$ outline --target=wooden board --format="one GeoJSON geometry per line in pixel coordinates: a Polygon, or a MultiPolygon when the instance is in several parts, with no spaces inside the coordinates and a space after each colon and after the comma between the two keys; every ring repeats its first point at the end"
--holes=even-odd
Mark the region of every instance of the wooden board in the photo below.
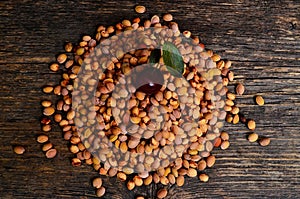
{"type": "MultiPolygon", "coordinates": [[[[230,132],[231,148],[225,151],[215,150],[214,153],[217,157],[216,165],[206,171],[210,176],[210,182],[203,184],[197,179],[187,179],[184,187],[170,186],[168,198],[174,199],[181,198],[189,199],[196,198],[300,198],[300,58],[300,2],[296,0],[231,0],[157,1],[91,1],[56,1],[52,0],[44,1],[19,0],[11,1],[0,1],[0,110],[0,198],[77,198],[82,199],[95,197],[90,180],[97,175],[90,166],[85,165],[74,169],[70,164],[71,155],[67,147],[67,143],[62,139],[60,130],[56,127],[50,134],[51,140],[59,151],[59,156],[52,160],[46,159],[35,139],[40,130],[39,119],[41,112],[39,101],[47,97],[39,89],[46,84],[56,84],[59,80],[59,76],[49,72],[48,67],[50,62],[54,61],[56,53],[63,52],[62,47],[65,41],[77,42],[82,34],[93,34],[98,24],[109,25],[114,24],[125,18],[132,19],[137,16],[133,9],[136,4],[146,5],[148,11],[141,17],[148,18],[154,14],[172,13],[182,30],[189,30],[194,34],[200,36],[202,42],[225,58],[233,61],[233,70],[237,77],[236,81],[246,84],[246,94],[236,100],[245,116],[256,119],[258,134],[272,137],[271,146],[264,148],[246,141],[248,130],[242,125],[226,125],[226,131],[230,132]],[[14,154],[11,147],[15,144],[26,145],[27,152],[21,156],[14,154]],[[258,93],[264,96],[267,105],[261,107],[254,105],[253,96],[258,93]]],[[[119,198],[130,199],[139,194],[155,199],[156,190],[161,186],[154,185],[137,188],[129,193],[125,185],[114,178],[105,178],[104,186],[108,189],[105,198],[119,198]]]]}

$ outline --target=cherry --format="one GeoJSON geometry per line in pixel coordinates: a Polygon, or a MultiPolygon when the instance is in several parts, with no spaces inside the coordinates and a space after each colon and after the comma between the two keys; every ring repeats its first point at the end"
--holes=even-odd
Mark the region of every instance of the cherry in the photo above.
{"type": "Polygon", "coordinates": [[[137,66],[139,68],[133,73],[132,82],[136,89],[136,91],[140,91],[143,92],[148,95],[154,94],[158,92],[161,88],[164,83],[164,81],[163,72],[156,68],[148,64],[149,65],[137,66]]]}

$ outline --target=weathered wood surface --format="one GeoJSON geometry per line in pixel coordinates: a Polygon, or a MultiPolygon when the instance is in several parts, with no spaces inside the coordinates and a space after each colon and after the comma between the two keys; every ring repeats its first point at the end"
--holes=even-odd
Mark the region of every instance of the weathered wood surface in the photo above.
{"type": "MultiPolygon", "coordinates": [[[[170,187],[169,198],[300,198],[300,192],[300,2],[296,0],[265,0],[261,1],[233,0],[156,1],[56,1],[6,0],[0,2],[0,82],[1,86],[0,99],[0,198],[94,198],[94,191],[89,180],[97,175],[89,165],[74,169],[69,162],[71,156],[58,128],[49,135],[59,151],[59,156],[52,160],[47,160],[44,156],[35,140],[36,135],[40,132],[39,117],[41,113],[39,102],[46,96],[39,90],[44,84],[58,82],[60,76],[49,73],[48,66],[58,52],[62,52],[62,46],[65,41],[76,42],[82,34],[93,34],[97,25],[102,24],[107,25],[114,24],[125,18],[131,19],[136,16],[132,8],[138,3],[147,6],[148,10],[144,17],[171,12],[183,30],[188,29],[200,37],[207,47],[213,49],[223,57],[233,61],[233,70],[237,77],[237,81],[243,82],[247,86],[246,94],[238,99],[238,103],[245,115],[256,120],[258,133],[272,138],[271,146],[265,148],[247,142],[245,138],[248,131],[243,125],[227,125],[226,130],[230,132],[232,146],[227,151],[214,150],[218,163],[206,172],[211,176],[209,183],[203,184],[197,179],[187,179],[187,183],[181,188],[174,186],[170,187]],[[262,107],[254,106],[252,95],[260,92],[265,98],[266,105],[262,107]],[[27,152],[21,156],[16,155],[11,151],[14,144],[26,145],[27,152]]],[[[155,199],[156,185],[138,188],[131,192],[127,191],[125,185],[114,178],[105,180],[106,192],[105,198],[133,198],[136,193],[155,199]]]]}

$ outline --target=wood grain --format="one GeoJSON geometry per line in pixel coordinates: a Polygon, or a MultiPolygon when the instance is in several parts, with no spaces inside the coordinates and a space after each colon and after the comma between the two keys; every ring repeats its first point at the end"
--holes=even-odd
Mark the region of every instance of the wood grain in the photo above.
{"type": "MultiPolygon", "coordinates": [[[[184,187],[170,186],[168,198],[176,199],[181,198],[300,198],[300,192],[300,73],[300,2],[296,0],[229,0],[204,0],[187,1],[183,0],[149,1],[77,1],[56,1],[52,0],[44,1],[21,0],[0,2],[0,89],[0,152],[0,198],[96,198],[90,180],[97,175],[89,165],[74,169],[70,164],[71,155],[58,127],[49,135],[59,152],[58,158],[47,160],[34,139],[39,132],[40,100],[47,97],[39,89],[46,84],[56,84],[59,80],[59,76],[49,72],[48,67],[50,62],[54,61],[56,54],[63,51],[62,46],[65,41],[77,42],[81,34],[93,34],[98,24],[109,25],[114,24],[125,18],[132,19],[138,15],[134,11],[134,5],[139,4],[147,6],[147,11],[141,18],[148,18],[153,14],[172,13],[182,30],[190,30],[193,34],[198,35],[208,48],[218,52],[222,57],[233,61],[233,70],[237,77],[236,81],[246,84],[246,94],[237,100],[239,106],[246,116],[256,120],[258,133],[272,138],[271,145],[265,148],[247,142],[245,138],[248,132],[243,125],[227,125],[225,130],[230,132],[231,147],[227,151],[214,150],[218,163],[206,172],[210,175],[210,182],[203,184],[197,179],[187,179],[184,187]],[[21,156],[14,154],[11,147],[17,143],[26,146],[27,152],[21,156]],[[258,93],[264,96],[267,105],[261,107],[254,105],[253,96],[258,93]]],[[[108,188],[104,198],[133,198],[138,194],[154,199],[157,189],[161,186],[154,185],[138,188],[131,192],[127,191],[125,185],[114,178],[104,178],[104,185],[108,188]]]]}

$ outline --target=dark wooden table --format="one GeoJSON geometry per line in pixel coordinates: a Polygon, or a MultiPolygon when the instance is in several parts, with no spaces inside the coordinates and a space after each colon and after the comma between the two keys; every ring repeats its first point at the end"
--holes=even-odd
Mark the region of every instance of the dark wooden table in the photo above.
{"type": "MultiPolygon", "coordinates": [[[[248,131],[243,125],[226,125],[225,131],[230,132],[231,147],[227,151],[215,150],[214,153],[217,157],[216,165],[206,171],[210,176],[210,182],[203,184],[197,179],[187,179],[184,187],[170,186],[168,198],[184,198],[300,198],[300,2],[296,0],[265,0],[261,1],[233,0],[202,0],[186,1],[182,0],[150,1],[71,1],[53,0],[43,1],[21,0],[11,1],[0,1],[0,111],[0,198],[95,198],[90,179],[97,174],[89,165],[73,168],[70,163],[71,155],[58,127],[49,134],[60,154],[53,160],[46,159],[35,139],[40,130],[39,118],[41,114],[40,101],[46,97],[40,89],[44,84],[56,84],[61,77],[48,71],[49,63],[55,60],[55,54],[64,51],[62,47],[65,41],[77,42],[82,34],[93,34],[98,24],[109,25],[114,24],[125,18],[132,19],[138,15],[134,11],[134,6],[138,4],[146,5],[148,12],[141,16],[147,18],[154,14],[172,13],[183,31],[187,29],[201,37],[202,42],[225,58],[233,61],[233,70],[237,77],[236,81],[246,84],[246,94],[236,100],[245,116],[256,119],[258,133],[272,138],[271,145],[265,148],[249,142],[245,139],[248,131]],[[253,95],[258,93],[264,96],[267,105],[261,107],[254,105],[253,95]],[[12,148],[16,143],[26,146],[27,153],[20,156],[13,153],[12,148]]],[[[114,178],[104,178],[107,191],[105,198],[133,198],[137,193],[153,199],[159,186],[155,185],[137,188],[132,192],[127,191],[125,185],[114,178]]]]}

